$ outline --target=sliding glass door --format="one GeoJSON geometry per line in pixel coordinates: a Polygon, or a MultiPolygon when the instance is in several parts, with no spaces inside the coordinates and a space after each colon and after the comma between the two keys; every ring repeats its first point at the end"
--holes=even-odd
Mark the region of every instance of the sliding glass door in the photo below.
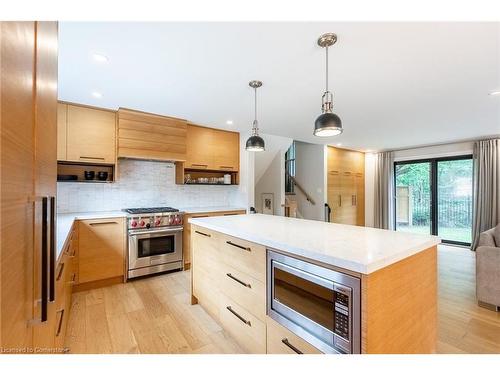
{"type": "Polygon", "coordinates": [[[395,163],[395,183],[396,199],[395,212],[396,230],[417,233],[437,234],[445,242],[468,245],[471,241],[472,223],[472,159],[470,155],[451,158],[441,158],[400,162],[395,163]]]}

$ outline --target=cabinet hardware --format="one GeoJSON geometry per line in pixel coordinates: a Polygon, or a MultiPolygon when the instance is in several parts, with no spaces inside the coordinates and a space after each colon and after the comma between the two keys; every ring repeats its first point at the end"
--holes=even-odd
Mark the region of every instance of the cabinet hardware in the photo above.
{"type": "Polygon", "coordinates": [[[90,223],[90,226],[107,225],[112,224],[118,224],[118,222],[114,221],[107,221],[109,222],[104,222],[90,223]]]}
{"type": "Polygon", "coordinates": [[[56,221],[55,217],[56,211],[56,204],[54,196],[47,197],[49,201],[50,215],[49,222],[50,226],[49,233],[49,254],[50,258],[49,269],[49,301],[54,303],[55,299],[55,278],[56,256],[56,246],[55,231],[56,221]]]}
{"type": "Polygon", "coordinates": [[[249,247],[245,247],[234,243],[230,241],[226,241],[226,243],[230,245],[249,252],[251,251],[251,248],[249,247]]]}
{"type": "Polygon", "coordinates": [[[62,325],[64,314],[64,309],[58,311],[60,314],[60,319],[58,324],[57,333],[56,331],[56,336],[57,338],[60,334],[62,330],[62,325]]]}
{"type": "Polygon", "coordinates": [[[196,230],[195,233],[208,237],[212,237],[210,236],[212,235],[204,233],[196,230]]]}
{"type": "Polygon", "coordinates": [[[220,166],[220,168],[225,169],[233,169],[233,167],[231,166],[220,166]]]}
{"type": "Polygon", "coordinates": [[[61,279],[65,265],[65,263],[61,263],[59,270],[57,274],[56,281],[59,281],[61,279]]]}
{"type": "Polygon", "coordinates": [[[70,282],[71,285],[75,284],[76,280],[76,273],[73,273],[73,275],[70,282]]]}
{"type": "Polygon", "coordinates": [[[209,217],[209,215],[202,215],[198,216],[192,216],[192,218],[202,218],[209,217]]]}
{"type": "Polygon", "coordinates": [[[47,286],[48,273],[47,275],[48,263],[47,235],[48,217],[47,219],[48,211],[48,198],[43,196],[42,201],[42,241],[41,268],[42,266],[41,275],[41,318],[40,320],[42,323],[47,321],[48,309],[48,300],[47,286]]]}
{"type": "Polygon", "coordinates": [[[343,206],[342,205],[342,196],[341,195],[337,196],[339,197],[339,207],[343,206]]]}
{"type": "Polygon", "coordinates": [[[251,284],[247,283],[244,282],[240,280],[234,276],[230,273],[226,273],[227,276],[238,283],[248,288],[251,288],[251,284]]]}
{"type": "Polygon", "coordinates": [[[103,157],[93,157],[83,156],[78,157],[81,159],[99,160],[105,160],[105,158],[103,157]]]}
{"type": "Polygon", "coordinates": [[[291,344],[287,338],[283,338],[281,341],[282,343],[292,350],[297,354],[303,354],[303,352],[301,351],[293,345],[291,344]]]}
{"type": "Polygon", "coordinates": [[[238,215],[238,213],[227,213],[223,214],[223,216],[229,216],[238,215]]]}
{"type": "Polygon", "coordinates": [[[196,167],[203,167],[207,168],[209,166],[206,164],[191,164],[191,166],[196,167]]]}
{"type": "Polygon", "coordinates": [[[245,319],[235,311],[233,310],[231,306],[227,306],[226,309],[228,310],[240,320],[244,323],[248,325],[249,326],[251,326],[251,322],[245,319]]]}

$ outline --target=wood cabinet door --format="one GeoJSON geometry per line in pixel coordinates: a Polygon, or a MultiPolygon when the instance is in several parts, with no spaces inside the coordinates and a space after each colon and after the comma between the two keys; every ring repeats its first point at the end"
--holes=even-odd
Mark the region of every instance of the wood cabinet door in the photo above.
{"type": "Polygon", "coordinates": [[[68,105],[67,116],[67,160],[70,161],[100,163],[115,164],[116,146],[116,116],[115,112],[84,107],[73,105],[68,105]]]}
{"type": "Polygon", "coordinates": [[[213,156],[213,169],[217,170],[238,171],[239,169],[239,133],[217,130],[213,130],[214,133],[211,146],[211,153],[213,156]]]}
{"type": "Polygon", "coordinates": [[[187,127],[186,154],[186,159],[185,168],[202,170],[207,169],[214,169],[214,156],[212,152],[212,145],[214,142],[214,134],[213,129],[189,124],[187,127]]]}
{"type": "Polygon", "coordinates": [[[63,161],[67,161],[67,154],[66,150],[67,142],[67,113],[68,105],[64,103],[58,103],[57,112],[57,160],[63,161]]]}
{"type": "Polygon", "coordinates": [[[80,284],[88,282],[102,280],[122,276],[124,272],[125,250],[125,227],[123,218],[110,218],[108,219],[85,220],[79,221],[78,236],[79,240],[78,253],[79,258],[78,265],[78,280],[80,284]]]}

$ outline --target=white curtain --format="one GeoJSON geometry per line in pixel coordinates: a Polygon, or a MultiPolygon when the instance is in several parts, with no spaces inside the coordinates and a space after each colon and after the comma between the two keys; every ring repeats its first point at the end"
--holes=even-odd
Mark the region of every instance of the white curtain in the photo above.
{"type": "Polygon", "coordinates": [[[394,230],[394,152],[383,152],[376,154],[375,175],[375,183],[374,226],[377,228],[394,230]]]}
{"type": "Polygon", "coordinates": [[[499,224],[500,220],[500,154],[499,139],[490,139],[492,140],[477,141],[474,145],[474,201],[473,224],[472,249],[475,250],[479,240],[479,235],[483,232],[494,227],[499,224]]]}

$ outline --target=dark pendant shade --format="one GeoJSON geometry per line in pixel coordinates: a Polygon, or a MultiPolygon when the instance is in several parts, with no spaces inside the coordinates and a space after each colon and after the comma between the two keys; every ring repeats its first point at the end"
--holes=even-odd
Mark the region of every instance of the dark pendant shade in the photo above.
{"type": "Polygon", "coordinates": [[[265,149],[265,144],[264,139],[257,135],[252,135],[254,136],[249,137],[246,143],[246,150],[249,151],[264,151],[265,149]]]}
{"type": "Polygon", "coordinates": [[[327,112],[322,114],[316,119],[315,123],[314,136],[325,137],[334,136],[339,134],[343,132],[341,119],[335,113],[327,112]]]}

